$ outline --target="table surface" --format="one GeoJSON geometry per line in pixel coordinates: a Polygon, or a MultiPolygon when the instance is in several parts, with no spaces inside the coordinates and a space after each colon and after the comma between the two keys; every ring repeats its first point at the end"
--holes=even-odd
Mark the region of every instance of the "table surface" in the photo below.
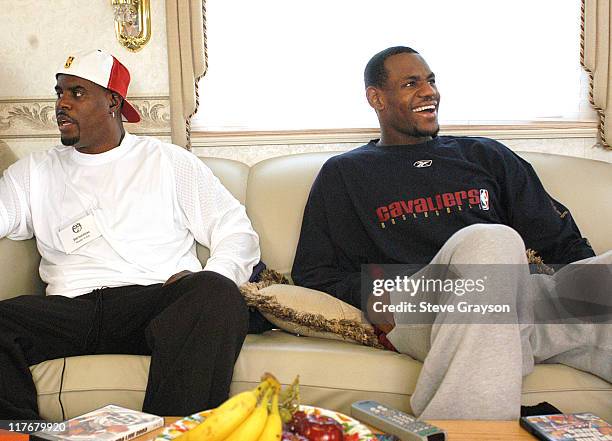
{"type": "MultiPolygon", "coordinates": [[[[446,430],[448,435],[447,439],[450,441],[533,441],[535,438],[519,426],[518,421],[477,421],[452,420],[448,421],[428,421],[431,423],[446,430]]],[[[134,439],[140,441],[153,441],[155,437],[163,429],[159,429],[134,439]]],[[[174,417],[166,417],[166,424],[170,424],[180,418],[174,417]]]]}

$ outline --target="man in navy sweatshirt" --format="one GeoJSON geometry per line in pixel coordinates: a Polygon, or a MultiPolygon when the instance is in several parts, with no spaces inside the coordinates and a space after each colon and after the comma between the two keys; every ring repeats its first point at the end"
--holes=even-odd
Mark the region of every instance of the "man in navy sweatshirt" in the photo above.
{"type": "MultiPolygon", "coordinates": [[[[328,160],[320,171],[307,202],[292,274],[297,285],[322,290],[362,309],[396,349],[425,363],[410,403],[415,414],[432,419],[516,419],[519,415],[522,377],[532,371],[535,362],[561,362],[612,381],[612,333],[610,325],[570,327],[560,325],[534,326],[534,304],[555,296],[550,287],[554,277],[567,278],[565,269],[553,276],[530,276],[525,249],[532,250],[548,264],[566,264],[590,258],[589,263],[612,263],[612,252],[596,258],[587,240],[583,238],[568,209],[547,194],[532,167],[502,144],[487,138],[439,136],[438,112],[440,97],[432,70],[418,53],[409,47],[391,47],[375,55],[366,66],[364,77],[368,102],[378,115],[381,138],[328,160]],[[432,301],[432,294],[421,288],[417,297],[433,307],[415,321],[413,311],[372,311],[374,296],[361,296],[362,264],[399,264],[424,267],[418,272],[405,270],[415,280],[434,279],[440,268],[453,268],[453,280],[487,280],[486,295],[475,301],[477,310],[491,304],[510,305],[511,311],[492,311],[485,320],[487,324],[474,324],[466,311],[454,316],[438,305],[450,305],[460,311],[462,296],[450,294],[432,301]],[[605,344],[594,345],[594,338],[605,344]]],[[[383,293],[384,303],[398,306],[407,298],[398,288],[383,293]]]]}

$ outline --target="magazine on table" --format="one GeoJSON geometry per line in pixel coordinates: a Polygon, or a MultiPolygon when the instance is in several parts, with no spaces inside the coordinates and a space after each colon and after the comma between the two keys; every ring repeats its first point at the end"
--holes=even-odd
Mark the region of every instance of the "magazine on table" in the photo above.
{"type": "Polygon", "coordinates": [[[612,425],[601,418],[591,413],[576,413],[574,414],[559,414],[523,417],[520,420],[520,425],[539,439],[546,441],[612,441],[612,425]]]}
{"type": "Polygon", "coordinates": [[[164,421],[162,417],[113,405],[109,405],[77,417],[67,420],[64,428],[60,431],[39,431],[31,435],[31,439],[36,440],[67,441],[126,441],[163,426],[164,421]]]}

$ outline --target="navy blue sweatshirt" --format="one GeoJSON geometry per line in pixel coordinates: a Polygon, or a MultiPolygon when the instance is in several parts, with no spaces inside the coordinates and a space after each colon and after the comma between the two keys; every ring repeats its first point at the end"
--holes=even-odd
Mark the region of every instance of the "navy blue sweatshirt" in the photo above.
{"type": "Polygon", "coordinates": [[[535,250],[547,264],[563,264],[594,256],[594,252],[579,230],[567,208],[548,195],[530,164],[496,141],[486,138],[441,136],[423,144],[400,146],[376,146],[376,140],[356,149],[332,158],[325,163],[314,183],[305,209],[300,238],[291,276],[297,285],[325,291],[346,302],[360,307],[360,265],[365,264],[428,264],[451,235],[464,227],[477,223],[508,225],[518,231],[528,248],[535,250]]]}

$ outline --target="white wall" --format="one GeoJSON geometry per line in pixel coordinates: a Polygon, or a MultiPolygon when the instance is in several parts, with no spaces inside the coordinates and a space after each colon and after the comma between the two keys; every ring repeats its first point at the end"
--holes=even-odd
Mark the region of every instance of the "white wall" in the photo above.
{"type": "MultiPolygon", "coordinates": [[[[54,115],[54,71],[75,50],[100,48],[111,52],[129,68],[133,76],[128,97],[139,109],[143,118],[141,123],[135,125],[127,124],[127,129],[135,133],[152,135],[167,140],[170,134],[169,113],[169,98],[165,12],[165,0],[151,0],[152,12],[152,36],[150,41],[140,52],[132,53],[120,46],[115,37],[111,0],[22,0],[15,2],[0,0],[0,24],[4,36],[0,45],[0,169],[9,162],[36,150],[44,150],[58,143],[59,138],[54,115]]],[[[335,142],[317,141],[268,144],[260,141],[255,145],[232,145],[212,146],[194,138],[194,153],[201,155],[231,158],[250,164],[269,157],[308,151],[345,150],[363,142],[335,142]]],[[[558,152],[568,155],[593,158],[612,162],[612,152],[595,147],[596,139],[591,136],[569,138],[499,139],[515,150],[558,152]]]]}
{"type": "Polygon", "coordinates": [[[115,38],[112,8],[110,0],[87,1],[69,0],[21,0],[17,2],[0,0],[0,20],[3,36],[0,46],[0,158],[21,157],[34,150],[44,150],[58,143],[59,138],[54,115],[54,102],[55,70],[72,52],[90,49],[103,49],[113,54],[130,70],[132,78],[128,96],[141,112],[144,121],[137,125],[126,125],[130,131],[168,138],[170,129],[169,120],[169,92],[165,13],[165,0],[151,0],[152,14],[152,38],[140,52],[133,53],[122,47],[115,38]]]}

